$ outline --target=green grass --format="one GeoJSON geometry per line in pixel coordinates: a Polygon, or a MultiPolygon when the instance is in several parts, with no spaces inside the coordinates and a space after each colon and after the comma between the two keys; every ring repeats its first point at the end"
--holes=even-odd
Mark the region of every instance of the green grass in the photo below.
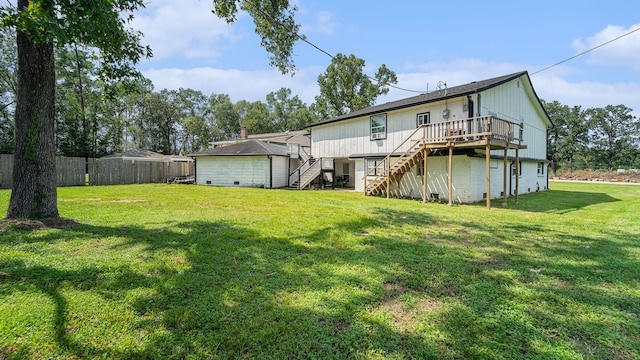
{"type": "MultiPolygon", "coordinates": [[[[444,358],[640,359],[640,186],[552,183],[551,191],[522,196],[519,204],[503,209],[498,199],[490,212],[482,204],[453,206],[368,197],[356,193],[217,188],[180,185],[145,185],[59,188],[59,208],[62,216],[82,223],[75,228],[26,231],[12,225],[0,233],[0,359],[45,358],[266,358],[350,358],[373,359],[444,358]]],[[[0,191],[0,209],[6,210],[10,192],[0,191]]]]}

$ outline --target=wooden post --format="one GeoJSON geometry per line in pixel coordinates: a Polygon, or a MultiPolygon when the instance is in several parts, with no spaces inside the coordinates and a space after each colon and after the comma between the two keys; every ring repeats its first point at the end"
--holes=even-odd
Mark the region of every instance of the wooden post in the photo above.
{"type": "Polygon", "coordinates": [[[507,161],[508,149],[507,147],[504,148],[503,163],[503,200],[502,207],[507,207],[508,203],[507,181],[507,175],[508,171],[507,167],[508,163],[507,161]]]}
{"type": "Polygon", "coordinates": [[[386,196],[388,200],[390,197],[390,180],[391,176],[390,171],[390,156],[386,158],[386,165],[385,163],[386,169],[386,177],[387,183],[386,196]]]}
{"type": "Polygon", "coordinates": [[[367,188],[368,167],[368,161],[367,159],[363,159],[364,165],[363,163],[364,171],[364,175],[364,195],[366,196],[368,195],[367,188]]]}
{"type": "Polygon", "coordinates": [[[448,205],[450,206],[453,204],[452,199],[453,195],[452,184],[452,163],[453,151],[453,147],[451,144],[449,147],[448,169],[448,205]]]}
{"type": "Polygon", "coordinates": [[[486,148],[486,205],[487,209],[491,209],[491,195],[490,188],[491,190],[490,173],[490,145],[491,144],[487,143],[486,148]]]}
{"type": "Polygon", "coordinates": [[[520,167],[519,158],[519,147],[517,147],[515,151],[515,171],[516,175],[515,184],[515,204],[518,204],[519,186],[520,167]]]}
{"type": "Polygon", "coordinates": [[[427,197],[427,161],[428,151],[426,147],[426,145],[423,149],[424,154],[423,157],[423,203],[426,203],[427,197]]]}

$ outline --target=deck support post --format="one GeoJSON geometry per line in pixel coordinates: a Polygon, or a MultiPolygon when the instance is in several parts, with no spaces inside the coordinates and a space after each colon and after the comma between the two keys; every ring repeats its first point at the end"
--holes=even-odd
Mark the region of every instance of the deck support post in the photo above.
{"type": "Polygon", "coordinates": [[[487,143],[486,148],[486,200],[486,205],[487,209],[491,209],[491,195],[490,166],[490,145],[491,144],[487,143]]]}
{"type": "Polygon", "coordinates": [[[515,201],[516,206],[518,204],[519,188],[520,167],[519,154],[519,148],[517,147],[515,151],[515,201]]]}
{"type": "Polygon", "coordinates": [[[387,180],[386,195],[387,199],[391,198],[390,197],[390,180],[391,176],[390,169],[390,162],[391,158],[389,155],[386,160],[386,182],[387,180]]]}
{"type": "Polygon", "coordinates": [[[453,203],[452,176],[452,167],[453,149],[453,145],[449,146],[448,168],[448,204],[450,207],[453,203]]]}
{"type": "Polygon", "coordinates": [[[428,151],[426,147],[427,146],[423,147],[423,203],[426,203],[427,199],[427,161],[428,151]]]}
{"type": "Polygon", "coordinates": [[[508,164],[507,159],[508,151],[508,147],[504,147],[503,162],[503,200],[502,207],[507,207],[508,203],[508,195],[509,195],[507,191],[507,175],[508,171],[507,166],[508,164]]]}

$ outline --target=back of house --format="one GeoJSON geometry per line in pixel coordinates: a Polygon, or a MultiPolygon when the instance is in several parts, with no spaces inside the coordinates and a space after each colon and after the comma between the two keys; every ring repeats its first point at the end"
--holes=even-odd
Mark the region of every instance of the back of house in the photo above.
{"type": "Polygon", "coordinates": [[[439,90],[409,98],[370,107],[311,125],[311,152],[314,159],[333,160],[335,177],[347,179],[347,185],[370,195],[379,193],[396,196],[429,199],[445,199],[458,202],[472,202],[509,195],[548,189],[547,165],[547,130],[552,123],[533,87],[527,72],[521,72],[439,90]]]}

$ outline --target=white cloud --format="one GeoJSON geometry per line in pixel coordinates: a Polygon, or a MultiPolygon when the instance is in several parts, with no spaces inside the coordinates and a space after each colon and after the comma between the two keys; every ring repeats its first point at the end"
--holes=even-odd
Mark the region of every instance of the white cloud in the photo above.
{"type": "Polygon", "coordinates": [[[557,76],[541,76],[532,77],[532,81],[538,95],[546,101],[558,100],[561,104],[572,106],[579,105],[584,109],[594,107],[603,107],[609,105],[624,105],[634,110],[634,116],[640,116],[640,100],[637,95],[640,91],[640,82],[621,82],[607,83],[591,81],[584,81],[572,82],[557,76]]]}
{"type": "MultiPolygon", "coordinates": [[[[640,70],[640,30],[614,41],[595,50],[590,53],[589,62],[593,64],[611,66],[617,66],[621,65],[630,67],[636,70],[640,70]]],[[[635,30],[640,29],[640,24],[636,24],[626,28],[610,25],[593,36],[584,39],[578,39],[574,40],[572,46],[576,52],[583,52],[635,30]]]]}
{"type": "Polygon", "coordinates": [[[143,43],[150,45],[153,50],[155,59],[163,59],[178,55],[184,58],[213,58],[218,57],[222,41],[236,41],[238,35],[234,34],[233,27],[229,25],[223,20],[212,14],[212,4],[208,1],[186,0],[177,1],[165,0],[158,0],[149,4],[147,8],[137,14],[132,22],[132,27],[144,33],[143,43]]]}
{"type": "Polygon", "coordinates": [[[313,24],[302,24],[300,32],[303,34],[307,35],[312,33],[316,33],[326,35],[332,35],[335,31],[339,23],[332,21],[333,15],[330,11],[320,11],[313,14],[314,20],[313,24]]]}
{"type": "Polygon", "coordinates": [[[281,75],[277,70],[265,71],[243,71],[235,69],[226,70],[206,67],[187,69],[152,69],[144,72],[144,76],[151,79],[157,91],[165,88],[169,89],[188,88],[202,91],[206,96],[213,93],[229,95],[234,103],[241,100],[254,101],[265,101],[266,95],[283,87],[292,89],[292,94],[298,96],[309,105],[314,102],[314,98],[319,92],[316,80],[316,74],[321,70],[316,68],[301,69],[296,72],[295,76],[281,75]]]}

